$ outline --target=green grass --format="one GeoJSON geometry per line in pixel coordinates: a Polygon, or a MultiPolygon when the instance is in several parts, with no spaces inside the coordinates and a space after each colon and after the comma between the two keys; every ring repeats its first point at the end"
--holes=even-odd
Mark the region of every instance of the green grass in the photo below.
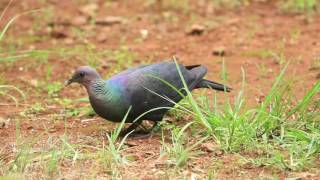
{"type": "Polygon", "coordinates": [[[130,107],[127,112],[119,126],[112,132],[110,134],[106,134],[107,138],[108,141],[106,145],[104,143],[103,146],[99,151],[98,149],[97,154],[96,152],[98,161],[108,170],[113,178],[117,178],[121,177],[121,173],[117,170],[122,166],[128,163],[128,161],[126,157],[122,156],[122,152],[124,147],[124,143],[127,138],[131,133],[126,134],[123,138],[119,141],[120,134],[125,124],[125,121],[131,109],[131,107],[130,107]]]}
{"type": "MultiPolygon", "coordinates": [[[[313,87],[300,99],[294,96],[292,85],[285,80],[285,72],[287,65],[284,66],[262,103],[255,106],[245,105],[248,97],[244,96],[246,88],[245,75],[243,70],[243,78],[242,87],[232,102],[227,98],[222,105],[218,98],[225,98],[224,94],[214,94],[210,98],[203,94],[196,98],[188,91],[184,101],[176,105],[175,109],[171,112],[180,117],[191,116],[191,121],[182,127],[168,126],[169,134],[162,133],[162,144],[159,158],[168,157],[165,163],[169,166],[174,164],[174,175],[179,176],[180,170],[189,166],[191,162],[203,153],[198,147],[205,141],[210,140],[216,145],[215,149],[226,154],[237,154],[239,160],[244,164],[249,163],[256,167],[264,166],[273,169],[296,171],[301,171],[316,166],[315,162],[320,152],[319,110],[320,103],[318,95],[320,91],[320,81],[316,82],[313,87]],[[259,154],[255,156],[247,156],[248,153],[259,154]],[[195,143],[194,135],[199,138],[195,143]]],[[[16,123],[17,149],[10,162],[0,160],[0,164],[8,168],[0,170],[1,175],[12,176],[24,176],[36,169],[45,177],[58,177],[63,173],[62,164],[68,161],[73,167],[87,161],[91,162],[92,178],[101,171],[106,172],[112,177],[121,179],[121,172],[132,162],[123,154],[127,148],[124,144],[126,137],[119,140],[119,134],[124,125],[123,121],[113,133],[105,135],[106,139],[101,141],[94,137],[88,137],[87,143],[76,143],[70,139],[73,137],[67,130],[68,123],[65,119],[71,116],[82,117],[80,109],[75,108],[72,104],[76,104],[81,101],[72,101],[68,99],[49,97],[56,103],[66,108],[60,116],[64,118],[56,122],[65,124],[65,134],[54,137],[49,132],[49,127],[44,125],[45,131],[36,138],[29,138],[25,139],[21,131],[20,120],[16,123]],[[39,146],[35,144],[41,139],[45,140],[39,154],[39,146]]],[[[34,104],[26,113],[36,114],[30,118],[38,117],[37,112],[46,112],[45,104],[34,104]]],[[[223,62],[221,77],[224,81],[228,81],[227,70],[223,62]]],[[[52,69],[48,66],[46,78],[50,79],[52,69]]],[[[217,171],[213,170],[211,174],[215,176],[217,171]]],[[[25,119],[29,116],[21,116],[21,119],[25,119]]],[[[161,81],[166,85],[171,85],[161,81]]],[[[212,159],[213,164],[216,159],[212,159]]]]}
{"type": "MultiPolygon", "coordinates": [[[[272,50],[266,49],[244,52],[244,55],[261,58],[271,58],[277,63],[281,65],[282,70],[275,80],[274,84],[260,104],[248,105],[254,97],[246,95],[246,80],[244,70],[242,89],[233,91],[236,97],[232,98],[222,93],[214,94],[210,97],[203,93],[194,95],[187,91],[187,95],[183,101],[170,111],[170,117],[175,122],[165,126],[159,141],[159,147],[152,159],[167,157],[165,163],[169,166],[163,170],[167,176],[184,177],[183,171],[191,169],[195,160],[204,156],[209,156],[213,168],[209,171],[203,170],[209,178],[218,178],[219,170],[224,168],[223,157],[217,157],[212,153],[203,152],[200,146],[205,142],[214,143],[216,151],[222,152],[224,156],[237,156],[238,165],[250,163],[254,167],[264,167],[271,171],[276,170],[291,172],[298,172],[308,170],[320,166],[315,162],[319,159],[320,147],[320,117],[319,80],[315,81],[314,86],[301,97],[295,97],[295,85],[288,81],[285,75],[287,60],[283,48],[279,50],[272,50]],[[171,169],[175,172],[170,175],[171,169]]],[[[124,144],[128,137],[119,138],[119,132],[125,126],[123,122],[117,126],[115,131],[103,136],[83,135],[80,129],[75,130],[73,124],[83,125],[81,121],[94,115],[87,98],[73,99],[61,96],[62,80],[63,75],[56,75],[56,62],[61,62],[75,66],[75,62],[89,65],[97,68],[106,67],[102,72],[108,72],[107,77],[133,65],[139,56],[130,50],[129,46],[123,44],[114,49],[101,49],[90,43],[78,44],[71,48],[58,47],[46,50],[18,51],[23,44],[30,41],[23,40],[17,45],[13,44],[17,39],[4,36],[17,17],[16,16],[5,25],[1,33],[0,43],[5,45],[1,48],[0,61],[1,65],[8,66],[15,66],[18,60],[28,59],[33,60],[22,65],[24,69],[28,68],[41,67],[43,72],[41,77],[34,79],[35,84],[32,91],[18,89],[18,85],[6,85],[11,82],[4,76],[0,76],[0,96],[10,100],[17,105],[30,93],[35,92],[39,93],[35,102],[29,103],[17,116],[13,115],[13,122],[16,126],[16,140],[13,146],[14,151],[7,154],[6,147],[0,147],[0,175],[0,179],[21,179],[31,177],[47,179],[52,178],[62,178],[65,174],[74,173],[77,178],[83,178],[83,174],[74,170],[83,171],[93,179],[102,174],[108,177],[121,178],[127,167],[131,166],[135,162],[126,153],[131,148],[124,144]],[[21,124],[40,123],[35,132],[41,131],[41,134],[24,134],[21,124]],[[62,134],[49,131],[62,123],[65,128],[62,134]],[[104,60],[111,64],[104,64],[104,60]]],[[[190,12],[189,1],[169,1],[163,1],[168,11],[162,14],[169,19],[179,18],[169,10],[190,12]]],[[[297,1],[285,1],[292,4],[300,11],[312,11],[318,6],[311,3],[302,5],[297,1]]],[[[290,40],[292,44],[298,43],[301,33],[299,29],[293,29],[290,33],[290,40]]],[[[229,79],[227,66],[223,60],[220,76],[223,82],[227,83],[229,79]]],[[[211,1],[217,3],[228,3],[232,6],[248,5],[250,1],[222,1],[211,1]]],[[[261,75],[266,75],[268,70],[265,64],[257,64],[257,68],[261,71],[261,75]]],[[[319,69],[319,57],[309,67],[314,70],[319,69]]],[[[86,35],[82,32],[74,29],[78,39],[85,39],[86,35]]],[[[52,11],[45,19],[52,19],[52,11]]],[[[164,85],[170,85],[163,81],[164,85]]]]}
{"type": "Polygon", "coordinates": [[[207,108],[211,106],[202,105],[206,102],[197,103],[189,91],[187,96],[195,121],[203,126],[206,130],[215,140],[223,151],[231,153],[237,153],[255,151],[259,150],[264,152],[265,158],[259,157],[261,163],[267,166],[271,164],[278,166],[282,169],[299,170],[303,170],[313,163],[320,151],[319,140],[320,136],[317,123],[320,119],[320,114],[317,109],[319,106],[319,99],[316,95],[320,93],[320,81],[317,81],[311,90],[309,90],[303,98],[297,101],[290,92],[291,88],[290,85],[285,83],[283,79],[286,67],[284,68],[276,79],[273,85],[265,99],[259,106],[249,108],[245,106],[244,87],[239,92],[232,104],[228,102],[222,106],[217,107],[217,97],[214,96],[213,108],[207,108]]]}
{"type": "Polygon", "coordinates": [[[181,128],[177,127],[172,128],[171,131],[171,141],[173,141],[169,144],[168,145],[165,141],[165,136],[163,131],[162,134],[162,146],[161,150],[160,157],[167,156],[168,158],[167,162],[166,162],[169,166],[173,164],[176,168],[182,167],[182,166],[186,165],[189,159],[199,154],[200,153],[193,150],[205,140],[207,139],[207,136],[191,145],[188,143],[187,132],[186,130],[191,126],[193,122],[189,122],[181,128]]]}
{"type": "MultiPolygon", "coordinates": [[[[24,101],[26,96],[24,92],[17,87],[13,85],[10,85],[0,84],[0,96],[7,98],[8,98],[14,101],[17,106],[19,104],[18,97],[11,92],[11,90],[12,90],[18,93],[23,99],[24,101]]],[[[5,37],[5,34],[8,30],[11,25],[20,17],[31,13],[37,12],[40,10],[33,10],[25,12],[16,15],[14,16],[6,23],[5,24],[3,28],[0,32],[0,43],[2,44],[5,37]]],[[[2,58],[0,54],[0,63],[6,62],[10,61],[9,62],[15,61],[22,58],[30,56],[30,54],[32,55],[37,54],[30,51],[26,52],[23,52],[18,55],[10,56],[2,55],[2,58]]],[[[0,21],[2,21],[2,19],[6,12],[10,6],[12,2],[13,1],[9,1],[9,2],[3,11],[0,16],[0,21]]]]}
{"type": "MultiPolygon", "coordinates": [[[[292,89],[290,85],[284,81],[284,76],[287,64],[279,74],[269,92],[262,103],[256,107],[246,107],[244,94],[245,84],[245,78],[243,72],[243,86],[231,104],[228,100],[224,105],[218,107],[217,96],[214,94],[214,101],[212,105],[207,105],[208,101],[198,101],[193,98],[191,92],[187,91],[188,107],[177,105],[177,108],[194,117],[194,123],[202,125],[205,129],[205,133],[215,140],[215,141],[224,152],[231,153],[255,152],[259,151],[262,155],[256,158],[246,158],[253,161],[257,166],[269,166],[285,170],[304,170],[308,167],[312,166],[320,151],[318,123],[320,119],[320,114],[317,110],[320,102],[316,95],[320,93],[320,81],[316,82],[312,89],[310,89],[303,98],[297,101],[291,92],[292,89]]],[[[163,150],[170,158],[174,160],[177,167],[183,166],[190,155],[194,146],[186,147],[183,146],[183,133],[190,124],[188,124],[181,130],[173,130],[172,135],[172,146],[167,146],[163,139],[163,150]]],[[[180,75],[184,84],[184,89],[188,89],[181,74],[180,75]]]]}
{"type": "Polygon", "coordinates": [[[319,8],[319,4],[320,2],[317,0],[283,0],[281,4],[282,8],[288,11],[301,12],[308,12],[317,10],[319,8]]]}
{"type": "MultiPolygon", "coordinates": [[[[100,142],[94,139],[87,138],[90,144],[94,144],[93,146],[85,144],[71,143],[71,136],[68,132],[66,118],[63,119],[65,128],[63,135],[55,136],[49,133],[49,128],[44,124],[44,131],[36,137],[25,138],[21,129],[21,120],[17,120],[16,125],[16,149],[10,161],[2,161],[2,149],[0,149],[0,165],[5,168],[0,168],[0,175],[5,175],[4,178],[9,178],[14,175],[26,177],[30,174],[34,173],[34,171],[40,171],[40,178],[61,177],[63,163],[68,163],[72,166],[74,166],[78,163],[89,160],[95,162],[104,169],[109,172],[112,177],[121,177],[119,169],[122,166],[128,163],[126,157],[121,154],[124,147],[124,143],[129,134],[120,139],[119,135],[124,125],[125,120],[130,110],[130,108],[123,120],[115,130],[106,134],[107,142],[104,140],[100,142]],[[45,138],[45,142],[39,146],[39,141],[43,141],[45,138]],[[84,149],[94,149],[88,151],[84,149]]],[[[40,104],[41,110],[43,110],[41,106],[40,104]]]]}

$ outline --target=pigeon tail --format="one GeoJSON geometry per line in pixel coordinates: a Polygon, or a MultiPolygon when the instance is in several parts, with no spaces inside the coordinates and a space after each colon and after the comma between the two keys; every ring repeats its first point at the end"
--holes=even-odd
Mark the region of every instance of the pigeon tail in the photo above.
{"type": "Polygon", "coordinates": [[[233,89],[222,84],[211,81],[209,80],[203,79],[197,84],[196,88],[210,88],[220,91],[230,92],[233,89]]]}

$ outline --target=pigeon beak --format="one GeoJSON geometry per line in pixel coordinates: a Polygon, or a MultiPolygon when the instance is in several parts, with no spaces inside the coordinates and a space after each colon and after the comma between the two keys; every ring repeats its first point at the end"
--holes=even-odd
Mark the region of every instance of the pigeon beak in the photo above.
{"type": "Polygon", "coordinates": [[[67,86],[71,84],[72,82],[73,84],[73,78],[70,79],[66,81],[65,81],[64,85],[67,86]]]}

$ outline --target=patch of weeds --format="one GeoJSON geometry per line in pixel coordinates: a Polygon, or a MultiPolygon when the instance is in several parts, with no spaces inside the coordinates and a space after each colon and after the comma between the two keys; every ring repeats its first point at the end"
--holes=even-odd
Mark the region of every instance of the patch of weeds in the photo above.
{"type": "MultiPolygon", "coordinates": [[[[72,166],[76,161],[82,157],[82,156],[78,149],[76,145],[70,144],[66,136],[61,136],[55,143],[50,136],[47,143],[49,145],[50,149],[43,149],[39,152],[31,147],[37,142],[35,140],[27,145],[29,146],[22,146],[17,149],[17,153],[15,155],[14,160],[7,164],[8,168],[6,174],[13,173],[19,173],[25,175],[31,173],[35,168],[40,170],[44,172],[48,177],[56,176],[56,175],[60,174],[60,170],[59,166],[61,166],[61,161],[71,161],[72,166]]],[[[42,137],[42,135],[39,136],[42,137]]]]}
{"type": "Polygon", "coordinates": [[[181,128],[175,127],[172,129],[171,134],[171,138],[172,144],[167,144],[165,141],[164,133],[162,133],[162,145],[160,158],[162,158],[165,156],[169,157],[168,158],[167,162],[169,166],[173,164],[176,168],[181,167],[185,165],[189,159],[200,153],[192,151],[207,138],[206,137],[198,141],[192,145],[188,145],[188,141],[186,131],[189,126],[194,122],[190,122],[181,128]]]}
{"type": "Polygon", "coordinates": [[[17,174],[22,176],[20,177],[29,177],[29,175],[34,173],[35,169],[38,171],[42,172],[38,178],[45,179],[54,177],[61,174],[61,170],[60,168],[62,163],[68,163],[72,166],[80,159],[84,158],[83,154],[78,150],[78,145],[70,143],[68,136],[65,131],[65,134],[56,138],[50,135],[47,128],[44,127],[46,131],[42,133],[37,133],[37,137],[29,137],[27,138],[23,135],[21,130],[20,119],[18,119],[16,123],[16,139],[14,151],[9,161],[6,161],[1,171],[5,175],[9,176],[9,178],[11,174],[17,174]],[[48,140],[42,145],[44,146],[39,146],[38,142],[41,142],[46,135],[49,135],[48,140]]]}
{"type": "Polygon", "coordinates": [[[16,106],[20,105],[19,104],[19,99],[18,101],[19,96],[23,99],[24,102],[26,100],[26,96],[25,93],[15,86],[7,85],[0,85],[0,97],[4,98],[5,99],[10,99],[15,102],[16,106]],[[14,92],[19,95],[14,95],[15,94],[11,92],[14,92]]]}
{"type": "Polygon", "coordinates": [[[50,177],[56,175],[58,175],[60,171],[59,167],[62,160],[71,162],[72,167],[76,162],[77,161],[84,158],[84,156],[80,151],[78,148],[78,145],[70,143],[67,135],[63,135],[58,138],[59,142],[54,142],[52,138],[49,138],[47,144],[51,144],[49,150],[46,150],[42,152],[39,156],[40,156],[42,166],[45,173],[50,177]]]}
{"type": "Polygon", "coordinates": [[[286,56],[284,52],[285,51],[278,51],[280,52],[276,52],[272,53],[273,59],[276,64],[283,65],[286,63],[286,56]]]}
{"type": "Polygon", "coordinates": [[[82,103],[89,103],[89,99],[87,98],[83,98],[72,100],[73,99],[63,98],[52,98],[52,103],[57,103],[65,108],[66,117],[75,117],[73,116],[80,117],[84,117],[82,116],[89,117],[93,116],[96,114],[90,105],[83,106],[79,107],[74,106],[75,103],[73,102],[82,103]]]}
{"type": "Polygon", "coordinates": [[[74,107],[66,110],[67,115],[68,117],[73,116],[80,117],[87,116],[85,117],[94,116],[96,114],[92,108],[91,106],[84,106],[82,107],[77,107],[79,108],[74,107]]]}
{"type": "Polygon", "coordinates": [[[96,152],[96,157],[99,162],[111,173],[112,177],[121,177],[121,175],[119,172],[119,168],[125,164],[129,162],[128,161],[125,157],[121,155],[121,153],[124,147],[124,143],[127,138],[130,134],[130,133],[126,134],[118,143],[119,136],[123,127],[124,127],[125,123],[125,121],[131,109],[131,107],[130,107],[119,126],[112,132],[110,134],[106,134],[108,141],[108,143],[103,142],[103,147],[96,152]]]}
{"type": "Polygon", "coordinates": [[[30,168],[33,161],[33,157],[34,159],[36,155],[37,154],[33,153],[32,147],[42,135],[41,133],[37,138],[32,139],[31,141],[29,140],[24,139],[21,133],[21,129],[20,120],[18,119],[16,123],[16,143],[15,141],[16,148],[14,156],[13,156],[11,161],[10,161],[4,166],[5,168],[4,170],[5,174],[16,173],[22,174],[30,168]]]}
{"type": "Polygon", "coordinates": [[[24,147],[22,148],[18,148],[17,152],[12,163],[9,164],[9,168],[8,171],[20,173],[22,173],[27,170],[28,166],[31,164],[33,156],[32,152],[31,147],[24,147]]]}
{"type": "Polygon", "coordinates": [[[292,29],[290,33],[290,38],[289,42],[292,44],[296,44],[298,41],[301,35],[301,29],[300,31],[299,27],[296,27],[292,29]]]}
{"type": "Polygon", "coordinates": [[[56,103],[64,107],[65,108],[73,107],[73,100],[68,98],[54,98],[50,99],[53,100],[50,102],[55,103],[56,103]]]}
{"type": "Polygon", "coordinates": [[[51,82],[45,83],[45,84],[44,88],[49,96],[56,96],[59,91],[60,91],[63,86],[61,82],[57,81],[55,82],[51,82]]]}
{"type": "MultiPolygon", "coordinates": [[[[14,43],[9,43],[9,48],[10,46],[12,51],[11,53],[9,52],[10,55],[7,54],[9,53],[4,54],[0,59],[0,62],[5,62],[9,61],[10,62],[14,61],[23,57],[26,57],[30,55],[34,55],[33,52],[34,51],[20,51],[17,56],[15,52],[16,48],[14,45],[14,43]]],[[[5,34],[9,28],[13,23],[15,20],[24,15],[29,14],[40,11],[38,10],[32,10],[30,11],[24,12],[16,15],[11,18],[5,25],[0,33],[0,42],[3,43],[3,40],[5,36],[5,34]]],[[[1,21],[3,16],[6,12],[6,11],[9,7],[11,5],[11,1],[10,0],[7,6],[4,10],[1,15],[0,20],[1,21]]],[[[39,52],[35,52],[36,54],[39,52]]]]}
{"type": "MultiPolygon", "coordinates": [[[[17,106],[18,102],[17,97],[12,94],[10,90],[15,90],[13,91],[18,92],[25,100],[25,94],[19,89],[15,86],[9,85],[0,85],[0,95],[12,99],[16,104],[17,106]]],[[[27,14],[34,12],[36,11],[34,10],[26,12],[16,15],[13,17],[5,24],[3,28],[0,32],[0,43],[3,43],[3,39],[5,36],[5,34],[14,21],[21,16],[27,14]]],[[[9,2],[3,11],[0,16],[0,21],[1,21],[8,8],[9,8],[12,2],[13,1],[9,1],[9,2]]],[[[0,58],[0,63],[4,62],[3,58],[0,58]]],[[[8,57],[4,57],[5,60],[8,57]]]]}
{"type": "Polygon", "coordinates": [[[115,62],[116,63],[112,64],[112,70],[114,71],[110,71],[110,74],[113,74],[120,71],[121,70],[128,68],[132,65],[134,60],[137,58],[137,54],[136,54],[129,49],[129,48],[125,46],[121,46],[120,48],[113,51],[106,52],[106,55],[111,62],[115,62]]]}
{"type": "Polygon", "coordinates": [[[30,107],[30,111],[34,113],[37,113],[42,111],[45,110],[45,109],[41,103],[38,102],[34,104],[30,107]]]}
{"type": "Polygon", "coordinates": [[[24,110],[19,113],[20,116],[24,118],[25,117],[27,117],[32,114],[37,114],[45,110],[45,109],[44,105],[38,102],[34,104],[33,104],[29,107],[25,108],[24,110]]]}
{"type": "MultiPolygon", "coordinates": [[[[271,147],[275,150],[280,147],[280,153],[269,155],[277,157],[277,163],[283,163],[282,168],[296,170],[306,167],[309,160],[312,160],[319,150],[319,144],[316,142],[319,137],[319,131],[315,131],[317,125],[312,123],[319,115],[313,107],[313,103],[312,98],[316,93],[320,91],[320,81],[312,88],[300,102],[296,103],[292,98],[288,92],[289,89],[284,86],[279,86],[284,72],[282,71],[268,95],[259,108],[246,110],[242,108],[243,98],[238,96],[234,107],[228,106],[224,108],[222,114],[218,113],[208,119],[214,130],[214,135],[222,145],[222,148],[228,151],[237,151],[254,148],[252,144],[264,144],[271,147]],[[290,156],[285,156],[288,152],[290,156]]],[[[277,151],[268,151],[272,153],[277,151]]]]}
{"type": "MultiPolygon", "coordinates": [[[[191,107],[191,114],[194,118],[194,122],[200,124],[206,129],[205,132],[211,136],[222,150],[226,152],[247,152],[261,150],[262,152],[257,158],[263,157],[266,153],[268,158],[260,162],[266,164],[270,163],[274,166],[281,163],[281,166],[275,166],[281,169],[299,170],[307,168],[318,156],[320,148],[319,140],[320,134],[318,121],[320,120],[320,114],[317,109],[320,103],[316,95],[320,93],[320,81],[317,82],[306,94],[302,99],[296,100],[293,93],[289,93],[292,89],[290,84],[285,83],[283,79],[287,65],[286,65],[279,74],[265,99],[257,107],[249,108],[245,106],[245,98],[243,94],[245,86],[245,75],[243,70],[243,87],[235,98],[233,103],[227,102],[219,108],[217,106],[217,97],[215,94],[212,106],[202,105],[207,102],[196,102],[191,93],[187,90],[187,99],[191,107]],[[270,157],[275,157],[272,162],[269,161],[270,157]]],[[[185,88],[188,89],[179,69],[178,69],[185,88]]]]}
{"type": "Polygon", "coordinates": [[[314,58],[309,68],[309,70],[316,70],[320,69],[320,54],[319,56],[314,58]]]}
{"type": "Polygon", "coordinates": [[[284,0],[281,5],[282,9],[283,9],[287,11],[300,12],[306,12],[313,11],[317,9],[319,5],[319,1],[317,0],[284,0]]]}
{"type": "Polygon", "coordinates": [[[270,72],[268,68],[264,63],[260,62],[261,63],[255,63],[256,66],[260,77],[267,77],[269,72],[270,72]]]}

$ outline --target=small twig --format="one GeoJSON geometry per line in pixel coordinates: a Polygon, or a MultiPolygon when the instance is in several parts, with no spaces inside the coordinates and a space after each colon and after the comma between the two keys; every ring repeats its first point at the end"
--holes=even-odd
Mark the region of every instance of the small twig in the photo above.
{"type": "Polygon", "coordinates": [[[82,123],[86,122],[95,121],[98,119],[92,118],[91,119],[87,119],[81,120],[82,123]]]}

